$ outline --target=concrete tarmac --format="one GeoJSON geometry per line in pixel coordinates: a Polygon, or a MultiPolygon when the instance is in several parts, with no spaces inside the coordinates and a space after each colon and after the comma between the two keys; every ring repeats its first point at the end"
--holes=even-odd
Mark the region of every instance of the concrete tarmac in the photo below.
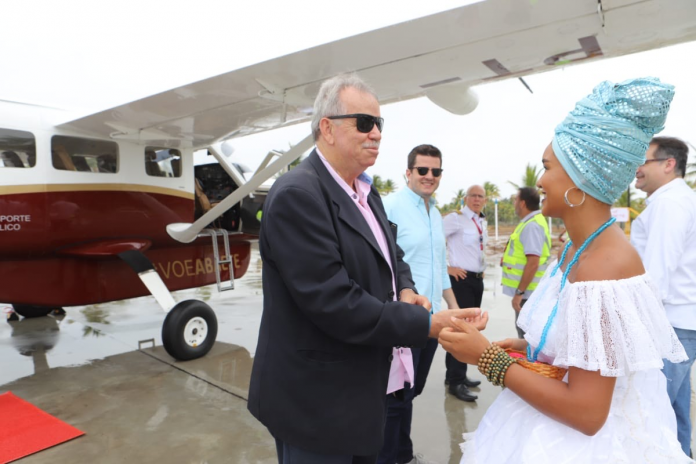
{"type": "MultiPolygon", "coordinates": [[[[236,290],[219,294],[214,286],[178,292],[174,295],[178,301],[195,298],[207,301],[216,311],[219,327],[217,343],[208,355],[198,360],[177,363],[161,346],[161,330],[164,314],[151,296],[91,306],[66,308],[67,314],[62,320],[51,316],[14,322],[0,321],[0,394],[9,391],[85,432],[84,436],[22,459],[25,464],[84,463],[272,463],[276,462],[274,441],[265,428],[248,413],[246,407],[249,380],[262,308],[261,264],[258,252],[254,249],[248,273],[236,282],[236,290]]],[[[444,350],[438,348],[424,393],[415,400],[412,436],[416,451],[438,463],[459,463],[461,433],[475,430],[481,418],[500,390],[486,382],[475,367],[469,369],[470,378],[482,380],[481,389],[472,389],[480,398],[474,403],[465,403],[448,394],[444,385],[444,350]]],[[[490,313],[490,322],[485,333],[491,341],[515,336],[514,317],[509,298],[501,294],[499,252],[490,256],[482,307],[490,313]]]]}

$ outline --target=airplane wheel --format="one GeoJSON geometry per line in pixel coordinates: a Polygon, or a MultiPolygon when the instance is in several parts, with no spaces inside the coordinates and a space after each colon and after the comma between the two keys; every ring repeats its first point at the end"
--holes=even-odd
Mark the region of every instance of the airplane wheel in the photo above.
{"type": "Polygon", "coordinates": [[[49,307],[43,307],[39,306],[16,304],[12,304],[13,308],[15,312],[24,317],[27,318],[43,317],[48,315],[55,308],[49,307]]]}
{"type": "Polygon", "coordinates": [[[208,353],[214,344],[217,334],[217,321],[214,311],[204,302],[197,300],[188,300],[179,303],[167,314],[162,329],[162,338],[164,347],[169,354],[176,359],[182,361],[194,359],[201,357],[208,353]]]}

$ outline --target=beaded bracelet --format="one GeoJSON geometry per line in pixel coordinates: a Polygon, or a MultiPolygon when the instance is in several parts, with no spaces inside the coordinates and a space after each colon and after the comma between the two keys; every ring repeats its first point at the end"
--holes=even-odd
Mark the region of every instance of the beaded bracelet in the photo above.
{"type": "Polygon", "coordinates": [[[496,345],[490,345],[482,354],[479,360],[478,367],[480,372],[495,386],[504,386],[504,378],[508,368],[517,361],[507,354],[503,349],[496,345]]]}
{"type": "Polygon", "coordinates": [[[485,376],[488,372],[489,368],[495,357],[498,352],[503,352],[503,348],[493,344],[484,350],[479,359],[478,364],[479,371],[485,376]]]}
{"type": "Polygon", "coordinates": [[[496,386],[504,386],[504,379],[507,371],[510,366],[517,361],[504,352],[499,352],[496,357],[494,361],[494,366],[489,373],[491,383],[496,386]]]}

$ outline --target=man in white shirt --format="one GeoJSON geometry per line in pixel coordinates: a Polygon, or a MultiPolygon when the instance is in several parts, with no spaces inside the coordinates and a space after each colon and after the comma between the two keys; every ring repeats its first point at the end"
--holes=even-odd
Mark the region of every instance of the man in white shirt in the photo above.
{"type": "Polygon", "coordinates": [[[685,453],[690,455],[691,441],[690,402],[691,394],[690,371],[696,357],[696,246],[692,243],[696,235],[696,194],[684,181],[689,148],[679,139],[668,137],[654,137],[647,150],[645,163],[638,168],[636,174],[636,187],[647,193],[647,207],[633,223],[631,229],[631,242],[640,254],[646,269],[658,289],[668,317],[689,357],[689,361],[677,364],[665,360],[664,373],[667,379],[668,393],[676,414],[679,440],[685,453]]]}
{"type": "MultiPolygon", "coordinates": [[[[465,199],[466,206],[459,212],[447,215],[442,222],[447,243],[448,265],[447,269],[453,292],[460,308],[480,307],[484,290],[483,275],[486,267],[484,250],[488,239],[487,226],[482,211],[486,201],[485,190],[481,185],[473,185],[467,191],[465,199]]],[[[460,362],[449,353],[446,353],[446,374],[445,383],[449,385],[449,392],[461,400],[471,402],[478,398],[467,389],[479,385],[480,381],[467,378],[467,364],[460,362]]]]}

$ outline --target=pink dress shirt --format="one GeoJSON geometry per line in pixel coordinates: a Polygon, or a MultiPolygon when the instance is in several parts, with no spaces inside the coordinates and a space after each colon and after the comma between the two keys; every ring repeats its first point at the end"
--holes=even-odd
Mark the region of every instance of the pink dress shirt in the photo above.
{"type": "MultiPolygon", "coordinates": [[[[392,272],[392,284],[395,301],[397,294],[395,280],[386,237],[368,203],[368,198],[371,187],[371,180],[364,172],[355,181],[355,190],[342,179],[325,158],[318,148],[315,149],[317,153],[327,170],[338,184],[352,200],[365,219],[379,245],[380,249],[392,272]]],[[[412,355],[410,348],[393,348],[393,358],[390,370],[387,394],[403,389],[405,381],[414,386],[414,373],[412,355]]]]}

